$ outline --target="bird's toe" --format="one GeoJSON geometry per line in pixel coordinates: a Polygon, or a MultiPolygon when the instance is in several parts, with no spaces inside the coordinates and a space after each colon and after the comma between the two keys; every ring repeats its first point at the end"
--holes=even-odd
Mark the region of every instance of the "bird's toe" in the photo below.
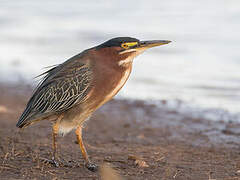
{"type": "Polygon", "coordinates": [[[98,166],[96,164],[88,162],[88,163],[85,164],[85,167],[89,170],[93,172],[96,172],[98,170],[98,166]]]}
{"type": "Polygon", "coordinates": [[[52,159],[40,158],[41,161],[45,163],[53,165],[55,167],[59,167],[60,166],[58,162],[53,158],[52,159]]]}

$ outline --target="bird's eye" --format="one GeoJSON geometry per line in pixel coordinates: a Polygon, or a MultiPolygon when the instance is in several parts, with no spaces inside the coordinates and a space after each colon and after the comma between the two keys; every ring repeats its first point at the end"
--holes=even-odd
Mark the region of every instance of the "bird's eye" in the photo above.
{"type": "Polygon", "coordinates": [[[121,46],[126,49],[129,47],[126,43],[123,43],[121,46]]]}

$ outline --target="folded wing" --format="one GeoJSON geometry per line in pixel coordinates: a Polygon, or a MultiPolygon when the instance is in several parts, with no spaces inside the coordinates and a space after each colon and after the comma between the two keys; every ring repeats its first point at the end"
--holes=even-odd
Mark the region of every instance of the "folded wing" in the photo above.
{"type": "Polygon", "coordinates": [[[59,65],[47,71],[45,76],[40,84],[29,101],[26,108],[22,114],[16,126],[20,128],[32,123],[36,119],[50,115],[66,111],[75,105],[81,103],[86,99],[87,95],[91,88],[92,75],[92,71],[86,64],[78,62],[71,62],[71,63],[59,65]]]}

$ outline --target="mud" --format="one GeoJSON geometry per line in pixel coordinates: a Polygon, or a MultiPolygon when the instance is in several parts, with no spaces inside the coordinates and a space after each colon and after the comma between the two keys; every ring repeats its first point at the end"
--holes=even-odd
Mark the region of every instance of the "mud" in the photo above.
{"type": "MultiPolygon", "coordinates": [[[[216,121],[211,121],[205,118],[193,118],[192,114],[184,114],[172,109],[163,108],[167,101],[159,101],[160,106],[155,103],[137,100],[117,99],[106,104],[93,115],[90,120],[86,122],[84,130],[84,142],[93,162],[101,166],[104,162],[108,164],[124,179],[180,179],[184,180],[189,179],[193,180],[220,179],[240,179],[240,136],[239,123],[231,122],[226,122],[222,120],[216,121]]],[[[41,122],[21,131],[15,127],[17,120],[24,108],[26,103],[32,92],[32,88],[22,82],[21,85],[14,85],[0,84],[0,179],[100,179],[99,173],[93,173],[84,168],[84,162],[78,146],[75,142],[76,138],[73,132],[63,137],[59,137],[58,142],[58,155],[60,162],[60,167],[56,168],[49,164],[43,162],[42,159],[51,157],[51,125],[47,122],[41,122]]]]}

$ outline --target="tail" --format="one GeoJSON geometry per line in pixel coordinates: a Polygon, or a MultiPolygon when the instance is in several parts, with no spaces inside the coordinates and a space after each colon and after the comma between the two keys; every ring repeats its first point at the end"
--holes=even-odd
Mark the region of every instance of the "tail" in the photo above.
{"type": "Polygon", "coordinates": [[[25,125],[29,124],[29,119],[34,115],[30,112],[32,111],[30,109],[32,108],[27,107],[22,114],[19,119],[16,125],[16,127],[21,128],[23,128],[25,125]]]}

